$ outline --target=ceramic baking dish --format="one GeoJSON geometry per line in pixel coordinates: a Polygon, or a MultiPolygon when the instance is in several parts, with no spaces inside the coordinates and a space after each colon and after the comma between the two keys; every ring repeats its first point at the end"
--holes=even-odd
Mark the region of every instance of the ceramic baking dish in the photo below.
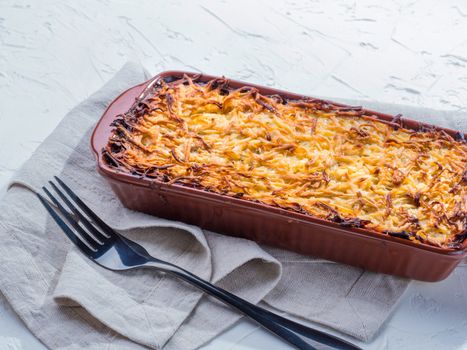
{"type": "MultiPolygon", "coordinates": [[[[106,179],[123,204],[128,208],[157,216],[193,224],[209,230],[250,239],[260,243],[356,266],[372,271],[432,282],[445,279],[457,265],[467,254],[467,239],[460,248],[448,249],[415,242],[360,228],[343,227],[336,223],[303,214],[258,203],[192,188],[177,184],[169,184],[156,180],[121,172],[108,165],[103,158],[102,151],[106,145],[113,129],[111,123],[118,115],[126,112],[146,88],[159,80],[173,81],[185,75],[196,76],[192,72],[168,71],[159,74],[150,80],[125,91],[111,103],[97,124],[92,135],[91,146],[97,160],[97,169],[106,179]]],[[[248,86],[257,88],[262,95],[277,94],[289,100],[311,98],[305,96],[233,80],[229,80],[229,86],[233,88],[248,86]]],[[[432,126],[407,119],[397,120],[405,128],[418,130],[419,128],[432,126]]],[[[385,121],[394,121],[394,116],[364,109],[364,113],[385,121]]],[[[453,137],[465,137],[465,135],[449,129],[442,129],[453,137]]],[[[201,75],[196,82],[205,82],[219,77],[201,75]]],[[[338,103],[330,102],[335,105],[344,106],[338,103]]]]}

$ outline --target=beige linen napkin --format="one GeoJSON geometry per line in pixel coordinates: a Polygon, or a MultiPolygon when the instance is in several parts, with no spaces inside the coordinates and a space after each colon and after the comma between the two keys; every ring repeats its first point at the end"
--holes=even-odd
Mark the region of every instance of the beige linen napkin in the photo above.
{"type": "MultiPolygon", "coordinates": [[[[0,205],[0,290],[32,331],[49,347],[55,349],[137,349],[141,348],[188,349],[199,347],[234,323],[240,316],[225,306],[206,297],[191,287],[169,276],[150,270],[116,273],[99,268],[86,260],[72,247],[39,203],[31,189],[39,189],[54,175],[59,175],[111,226],[141,243],[154,255],[177,264],[250,301],[299,318],[305,322],[314,321],[366,341],[372,338],[387,318],[409,282],[403,279],[364,271],[360,269],[270,248],[261,247],[253,242],[205,231],[193,226],[162,219],[125,209],[95,170],[95,163],[89,148],[89,139],[92,128],[110,101],[123,90],[146,79],[148,75],[138,65],[127,64],[108,84],[70,112],[19,172],[0,205]]],[[[435,122],[465,130],[465,124],[451,125],[450,119],[434,120],[435,122]]]]}

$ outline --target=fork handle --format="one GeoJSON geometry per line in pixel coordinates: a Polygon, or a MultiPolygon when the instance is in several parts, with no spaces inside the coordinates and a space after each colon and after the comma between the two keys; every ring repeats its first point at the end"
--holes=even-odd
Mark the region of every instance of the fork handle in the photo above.
{"type": "Polygon", "coordinates": [[[251,303],[229,292],[212,284],[189,272],[177,266],[170,264],[162,263],[156,259],[149,261],[146,265],[155,267],[178,277],[201,290],[223,302],[237,309],[246,316],[255,321],[266,329],[275,334],[287,342],[302,350],[317,350],[312,344],[317,342],[328,346],[334,349],[349,350],[360,350],[362,349],[342,339],[315,329],[305,326],[271,312],[265,309],[251,303]]]}

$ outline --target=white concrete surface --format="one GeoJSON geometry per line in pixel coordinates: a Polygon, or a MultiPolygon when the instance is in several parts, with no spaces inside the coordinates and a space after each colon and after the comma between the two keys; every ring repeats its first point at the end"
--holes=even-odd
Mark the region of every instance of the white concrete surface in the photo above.
{"type": "MultiPolygon", "coordinates": [[[[13,174],[52,130],[67,111],[98,88],[128,59],[140,61],[153,73],[169,69],[182,69],[217,74],[312,95],[366,99],[436,108],[467,111],[467,1],[457,1],[260,1],[67,1],[1,0],[0,9],[0,187],[4,187],[13,174]]],[[[383,330],[372,343],[361,345],[366,349],[467,349],[467,283],[457,270],[448,280],[436,284],[414,283],[383,330]]],[[[285,349],[285,345],[250,323],[243,321],[208,345],[205,349],[285,349]]],[[[0,349],[42,349],[40,345],[0,297],[0,349]]]]}

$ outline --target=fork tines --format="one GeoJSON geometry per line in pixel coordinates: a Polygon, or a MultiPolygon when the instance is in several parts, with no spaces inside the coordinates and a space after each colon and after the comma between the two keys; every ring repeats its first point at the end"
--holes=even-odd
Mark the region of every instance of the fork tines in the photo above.
{"type": "Polygon", "coordinates": [[[36,193],[39,199],[52,217],[72,242],[88,256],[92,256],[98,251],[98,247],[105,245],[106,239],[110,238],[112,230],[88,207],[84,203],[62,180],[55,176],[54,177],[56,184],[50,180],[49,183],[53,190],[58,196],[60,200],[44,186],[43,190],[54,205],[54,207],[42,194],[36,193]],[[70,212],[60,203],[62,202],[69,208],[70,212]]]}

